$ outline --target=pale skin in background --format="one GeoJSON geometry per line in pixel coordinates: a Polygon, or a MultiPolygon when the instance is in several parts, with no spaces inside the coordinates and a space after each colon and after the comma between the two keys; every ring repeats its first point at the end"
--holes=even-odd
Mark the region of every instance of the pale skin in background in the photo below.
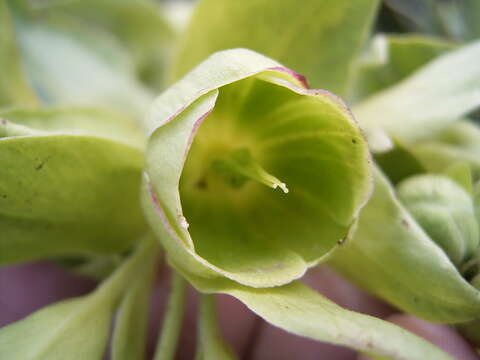
{"type": "MultiPolygon", "coordinates": [[[[367,360],[349,349],[313,341],[290,334],[269,325],[257,317],[236,299],[221,294],[217,299],[219,317],[225,340],[230,344],[241,359],[255,360],[266,359],[284,360],[291,359],[311,360],[316,359],[355,360],[367,360]]],[[[94,281],[69,274],[59,266],[46,262],[39,262],[0,268],[0,327],[13,322],[50,303],[69,297],[85,294],[95,286],[94,281]]],[[[361,291],[326,267],[322,266],[309,272],[304,279],[305,283],[315,288],[334,301],[347,308],[384,318],[424,337],[449,353],[457,360],[475,360],[480,358],[460,335],[448,326],[431,324],[400,312],[361,291]]],[[[152,353],[155,341],[154,334],[157,330],[165,307],[169,288],[169,274],[163,264],[159,269],[154,292],[149,326],[151,335],[149,339],[149,353],[152,353]]],[[[197,297],[194,290],[190,289],[177,359],[185,360],[194,359],[196,310],[197,297]]]]}

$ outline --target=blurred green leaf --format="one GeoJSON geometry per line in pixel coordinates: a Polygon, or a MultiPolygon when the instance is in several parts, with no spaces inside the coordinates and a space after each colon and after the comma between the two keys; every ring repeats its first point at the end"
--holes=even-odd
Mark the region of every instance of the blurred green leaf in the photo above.
{"type": "Polygon", "coordinates": [[[480,320],[476,320],[464,324],[460,324],[458,327],[459,331],[478,349],[480,346],[480,320]]]}
{"type": "Polygon", "coordinates": [[[454,264],[459,265],[471,256],[479,244],[479,231],[472,199],[469,194],[462,187],[452,180],[444,176],[427,174],[410,177],[399,184],[397,188],[397,194],[403,204],[429,236],[440,246],[450,258],[454,264]]]}
{"type": "Polygon", "coordinates": [[[151,258],[156,255],[156,246],[150,242],[142,245],[138,251],[132,256],[107,280],[92,294],[82,297],[68,300],[42,308],[24,319],[0,329],[0,354],[6,359],[39,360],[69,360],[102,359],[106,350],[113,314],[120,298],[130,283],[138,275],[143,273],[145,265],[151,263],[151,258]]]}
{"type": "Polygon", "coordinates": [[[462,1],[457,0],[457,3],[460,3],[462,7],[462,19],[464,20],[467,31],[465,35],[465,40],[472,40],[480,38],[480,2],[477,0],[460,0],[462,1]]]}
{"type": "Polygon", "coordinates": [[[405,359],[417,360],[432,359],[450,359],[449,355],[428,342],[392,324],[373,317],[346,310],[340,307],[299,282],[294,282],[288,285],[269,289],[258,289],[246,288],[230,291],[230,293],[240,299],[252,310],[269,322],[273,324],[296,334],[317,340],[324,341],[353,348],[374,358],[405,359]]]}
{"type": "Polygon", "coordinates": [[[423,139],[428,138],[437,131],[441,131],[454,121],[477,108],[480,104],[480,68],[477,61],[480,56],[480,41],[444,55],[429,63],[411,76],[394,86],[372,96],[354,107],[353,111],[362,126],[367,129],[380,129],[408,144],[423,139]]]}
{"type": "Polygon", "coordinates": [[[111,34],[93,29],[70,18],[56,15],[37,17],[17,10],[15,24],[24,68],[32,84],[42,101],[49,105],[90,105],[109,106],[141,116],[152,99],[152,95],[136,80],[133,66],[125,49],[117,43],[111,34]]]}
{"type": "Polygon", "coordinates": [[[0,112],[0,118],[10,121],[9,126],[18,125],[31,129],[23,131],[34,133],[39,132],[44,134],[48,133],[78,135],[87,135],[111,139],[140,149],[145,146],[145,139],[137,121],[133,118],[124,113],[105,108],[60,107],[52,108],[38,108],[32,109],[18,108],[6,111],[0,112]]]}
{"type": "Polygon", "coordinates": [[[421,32],[430,34],[434,34],[441,31],[441,25],[439,24],[434,12],[435,0],[385,0],[384,3],[392,9],[399,15],[401,16],[401,20],[414,32],[421,32]]]}
{"type": "Polygon", "coordinates": [[[43,1],[31,4],[39,14],[59,13],[66,14],[98,31],[104,31],[114,36],[126,48],[134,63],[137,76],[157,91],[164,87],[166,65],[174,37],[174,33],[162,11],[158,2],[149,0],[68,0],[64,1],[43,1]]]}
{"type": "Polygon", "coordinates": [[[391,86],[404,79],[429,62],[439,56],[456,48],[454,43],[437,38],[410,34],[408,35],[376,35],[372,40],[368,48],[355,64],[354,80],[349,91],[349,97],[353,102],[358,102],[375,93],[391,86]]]}
{"type": "Polygon", "coordinates": [[[251,310],[268,322],[289,332],[312,339],[350,347],[376,359],[407,359],[411,360],[438,359],[452,359],[446,354],[428,342],[397,326],[377,318],[344,309],[324,297],[298,281],[295,281],[287,285],[271,288],[256,288],[246,287],[236,284],[227,285],[216,290],[231,295],[239,299],[251,310]]]}
{"type": "Polygon", "coordinates": [[[36,97],[25,77],[21,64],[19,52],[17,47],[14,27],[10,9],[6,0],[0,0],[0,68],[3,69],[0,79],[0,107],[15,105],[33,105],[37,102],[36,97]]]}
{"type": "Polygon", "coordinates": [[[87,135],[47,134],[0,138],[0,166],[3,170],[0,174],[0,225],[2,232],[0,243],[0,263],[9,263],[60,255],[66,255],[119,252],[128,249],[136,238],[145,231],[143,216],[139,206],[138,191],[143,160],[141,150],[108,139],[87,135]]]}
{"type": "Polygon", "coordinates": [[[473,196],[474,188],[471,167],[467,162],[458,162],[449,166],[444,172],[445,175],[454,181],[459,185],[471,196],[473,196]]]}
{"type": "Polygon", "coordinates": [[[476,0],[385,0],[385,2],[399,17],[400,22],[404,24],[406,31],[415,32],[421,32],[441,36],[460,41],[467,41],[480,38],[480,27],[479,23],[480,15],[480,3],[476,0]]]}
{"type": "Polygon", "coordinates": [[[480,180],[480,130],[477,125],[470,121],[466,120],[462,120],[454,123],[449,126],[444,130],[430,137],[428,141],[424,141],[410,148],[416,157],[429,172],[440,173],[451,166],[453,164],[465,162],[469,164],[472,172],[472,176],[474,181],[480,180]]]}
{"type": "Polygon", "coordinates": [[[332,259],[332,265],[338,270],[359,285],[404,311],[430,321],[452,323],[467,321],[477,317],[480,312],[480,294],[462,276],[444,252],[423,230],[395,196],[394,189],[378,169],[375,173],[375,189],[372,197],[361,213],[357,229],[352,240],[336,252],[332,259]]]}
{"type": "Polygon", "coordinates": [[[181,77],[208,56],[217,51],[231,48],[244,47],[264,54],[308,77],[313,87],[326,89],[341,95],[345,93],[350,78],[352,63],[367,36],[377,9],[378,0],[358,0],[354,3],[347,0],[312,0],[299,2],[295,0],[249,0],[235,1],[213,0],[201,0],[194,11],[190,24],[180,44],[173,72],[175,79],[181,77]]]}
{"type": "Polygon", "coordinates": [[[396,141],[393,144],[391,149],[383,152],[374,153],[374,158],[377,164],[387,176],[390,181],[395,184],[411,176],[426,172],[425,168],[409,149],[404,146],[400,142],[396,141]]]}

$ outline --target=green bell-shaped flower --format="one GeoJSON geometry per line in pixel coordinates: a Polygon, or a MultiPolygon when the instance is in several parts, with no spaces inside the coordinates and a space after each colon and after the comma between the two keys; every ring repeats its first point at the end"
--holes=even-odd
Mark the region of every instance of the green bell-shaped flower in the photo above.
{"type": "Polygon", "coordinates": [[[238,49],[214,54],[157,99],[147,123],[149,138],[147,149],[143,194],[143,201],[149,222],[167,249],[170,262],[187,277],[227,278],[248,286],[266,287],[284,284],[301,277],[308,268],[318,263],[347,239],[361,209],[371,193],[370,159],[366,143],[345,104],[329,92],[307,89],[303,78],[272,60],[248,50],[238,49]]]}

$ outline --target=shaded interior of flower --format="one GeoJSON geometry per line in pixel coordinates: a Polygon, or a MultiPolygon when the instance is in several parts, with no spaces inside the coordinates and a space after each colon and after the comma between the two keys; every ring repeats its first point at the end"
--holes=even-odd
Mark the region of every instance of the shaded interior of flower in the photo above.
{"type": "Polygon", "coordinates": [[[261,184],[263,184],[274,189],[279,188],[285,193],[288,193],[288,189],[285,183],[282,182],[262,168],[260,164],[256,162],[248,148],[238,148],[240,149],[233,150],[222,156],[220,156],[214,159],[211,164],[211,169],[217,174],[223,177],[226,182],[231,186],[235,188],[240,188],[248,181],[255,181],[261,184]]]}
{"type": "Polygon", "coordinates": [[[369,185],[367,148],[360,133],[340,106],[329,98],[300,95],[286,88],[257,79],[249,79],[221,88],[215,108],[199,128],[188,154],[181,180],[180,192],[184,216],[190,225],[188,229],[193,240],[196,252],[213,264],[230,272],[250,274],[284,273],[287,277],[301,274],[309,263],[313,263],[327,253],[345,238],[360,204],[364,201],[369,185]]]}

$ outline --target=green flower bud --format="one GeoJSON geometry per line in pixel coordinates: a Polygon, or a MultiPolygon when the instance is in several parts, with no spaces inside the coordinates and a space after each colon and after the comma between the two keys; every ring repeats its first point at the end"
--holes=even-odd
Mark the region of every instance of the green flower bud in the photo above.
{"type": "Polygon", "coordinates": [[[400,183],[397,189],[398,195],[400,199],[416,220],[433,240],[445,251],[453,262],[458,265],[470,257],[479,244],[479,231],[472,199],[468,193],[459,185],[449,178],[438,175],[418,175],[410,178],[400,183]]]}

